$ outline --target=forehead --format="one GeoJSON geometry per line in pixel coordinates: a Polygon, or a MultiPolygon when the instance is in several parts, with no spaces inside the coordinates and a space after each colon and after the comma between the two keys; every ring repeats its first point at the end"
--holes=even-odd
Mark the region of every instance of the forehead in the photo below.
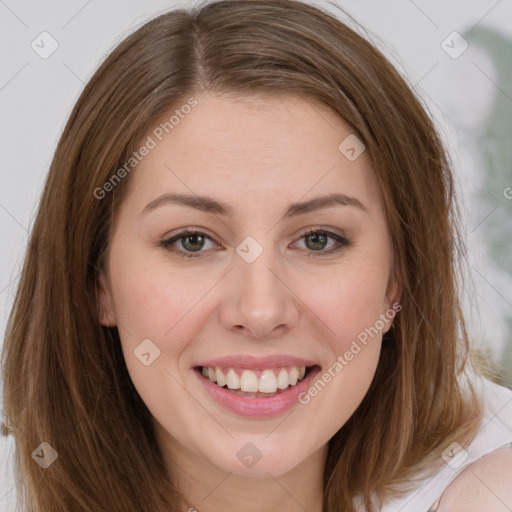
{"type": "Polygon", "coordinates": [[[132,178],[131,188],[137,190],[139,196],[149,200],[158,194],[175,191],[209,194],[233,203],[255,199],[293,201],[322,193],[338,192],[359,196],[372,204],[378,203],[378,193],[369,158],[365,151],[353,161],[343,153],[345,140],[353,141],[354,131],[337,114],[318,102],[295,95],[265,95],[228,97],[209,93],[193,96],[197,104],[192,108],[180,108],[187,100],[177,104],[157,121],[145,137],[150,137],[154,146],[137,166],[132,178]]]}

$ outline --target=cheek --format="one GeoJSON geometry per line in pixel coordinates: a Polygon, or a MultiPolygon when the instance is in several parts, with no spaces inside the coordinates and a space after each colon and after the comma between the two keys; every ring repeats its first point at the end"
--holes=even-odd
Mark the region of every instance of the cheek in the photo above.
{"type": "Polygon", "coordinates": [[[156,262],[150,265],[138,264],[134,258],[129,265],[112,272],[112,283],[115,300],[116,315],[123,354],[130,377],[137,391],[153,415],[164,420],[169,409],[178,410],[187,406],[180,382],[178,364],[180,356],[197,329],[197,318],[193,318],[196,311],[194,306],[207,290],[188,290],[185,282],[176,274],[172,274],[156,262]],[[143,353],[149,353],[149,361],[147,366],[143,360],[143,353]]]}
{"type": "Polygon", "coordinates": [[[317,324],[327,325],[323,338],[326,344],[326,356],[323,360],[322,370],[301,399],[311,417],[317,418],[325,437],[332,436],[349,419],[360,404],[371,385],[379,360],[382,341],[382,305],[386,282],[372,273],[360,273],[355,270],[330,281],[321,289],[310,292],[311,308],[323,321],[317,324]]]}
{"type": "Polygon", "coordinates": [[[185,281],[176,273],[172,273],[167,269],[157,263],[148,266],[134,261],[129,265],[112,273],[112,282],[115,301],[115,307],[116,317],[124,344],[136,345],[146,338],[153,340],[164,352],[171,350],[175,352],[180,351],[179,339],[175,338],[175,332],[179,330],[180,338],[186,338],[182,333],[192,327],[191,323],[193,315],[189,314],[207,291],[205,282],[196,282],[192,287],[189,280],[185,281]]]}
{"type": "MultiPolygon", "coordinates": [[[[335,346],[337,353],[346,349],[350,344],[351,340],[356,339],[359,334],[372,327],[378,322],[382,313],[387,281],[387,274],[384,267],[380,268],[368,266],[363,264],[359,266],[355,265],[341,268],[326,279],[318,281],[316,286],[307,289],[307,304],[325,324],[325,333],[326,339],[330,339],[335,346]]],[[[382,321],[376,326],[382,330],[382,321]]]]}

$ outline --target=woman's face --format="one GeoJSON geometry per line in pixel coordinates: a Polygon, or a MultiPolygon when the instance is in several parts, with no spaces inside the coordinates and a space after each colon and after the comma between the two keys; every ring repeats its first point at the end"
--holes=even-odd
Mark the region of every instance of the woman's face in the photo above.
{"type": "Polygon", "coordinates": [[[159,439],[167,454],[201,460],[227,472],[255,476],[280,475],[325,452],[326,443],[351,416],[367,392],[378,362],[383,332],[387,331],[402,289],[395,274],[384,213],[368,155],[353,137],[350,127],[322,105],[290,95],[232,98],[207,94],[196,96],[197,106],[181,109],[178,123],[157,127],[142,141],[148,148],[130,177],[131,182],[112,228],[107,263],[100,281],[101,323],[118,327],[127,368],[137,390],[154,417],[159,439]]]}

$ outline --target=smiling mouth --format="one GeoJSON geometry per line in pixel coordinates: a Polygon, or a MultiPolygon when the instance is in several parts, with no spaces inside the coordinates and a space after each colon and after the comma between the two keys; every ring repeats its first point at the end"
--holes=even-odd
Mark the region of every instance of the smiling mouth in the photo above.
{"type": "Polygon", "coordinates": [[[204,377],[221,388],[231,392],[234,394],[248,398],[262,398],[275,396],[295,386],[307,377],[311,371],[316,366],[289,366],[260,370],[253,370],[241,368],[232,368],[200,366],[195,368],[204,377]]]}

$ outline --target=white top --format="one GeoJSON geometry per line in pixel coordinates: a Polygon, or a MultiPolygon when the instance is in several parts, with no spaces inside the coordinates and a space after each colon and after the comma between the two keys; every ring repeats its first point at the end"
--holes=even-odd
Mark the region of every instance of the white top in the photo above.
{"type": "MultiPolygon", "coordinates": [[[[454,479],[458,475],[471,464],[485,455],[502,448],[512,448],[512,390],[498,385],[487,379],[472,375],[471,379],[484,398],[485,411],[483,420],[480,428],[473,440],[465,450],[455,442],[443,451],[443,458],[446,463],[439,472],[432,476],[419,481],[417,486],[399,498],[385,500],[379,512],[435,512],[444,491],[454,479]]],[[[360,512],[364,511],[363,503],[357,501],[360,512]]]]}

